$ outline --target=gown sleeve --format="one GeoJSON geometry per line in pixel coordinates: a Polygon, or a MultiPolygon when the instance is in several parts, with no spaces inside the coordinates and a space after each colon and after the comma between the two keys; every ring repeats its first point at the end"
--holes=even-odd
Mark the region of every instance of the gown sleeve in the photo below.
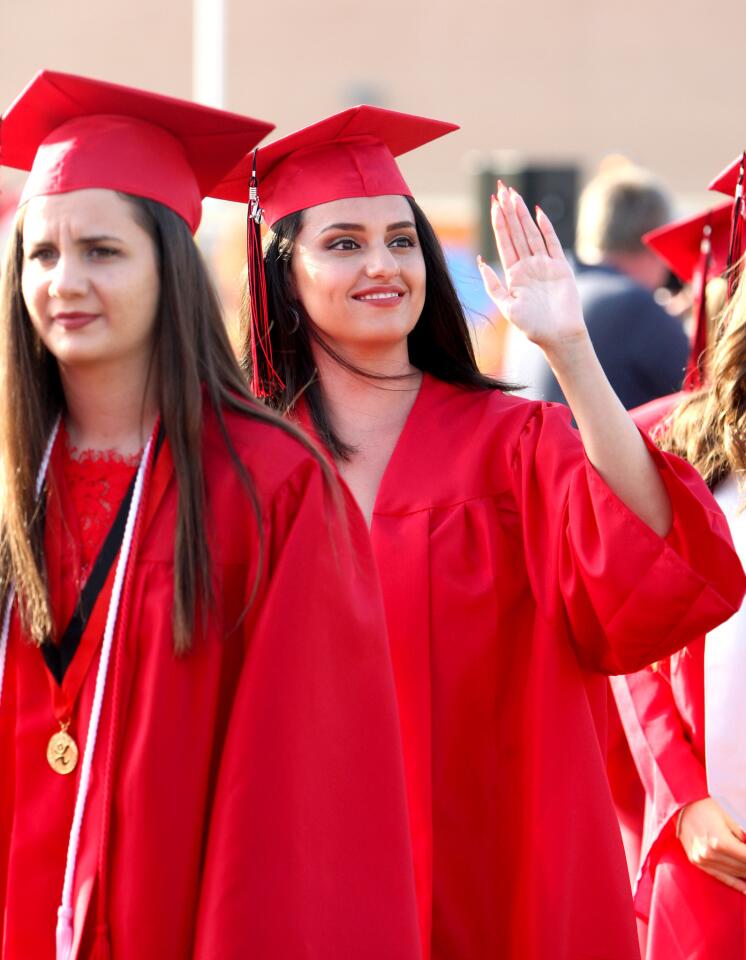
{"type": "Polygon", "coordinates": [[[578,433],[571,428],[567,409],[550,405],[537,405],[519,435],[511,470],[522,521],[527,570],[537,604],[544,617],[564,620],[571,632],[581,664],[610,674],[633,672],[670,654],[729,617],[739,606],[745,589],[744,573],[733,546],[724,516],[696,471],[679,458],[660,452],[646,436],[642,435],[670,496],[675,521],[667,537],[660,537],[617,497],[586,458],[578,433]]]}
{"type": "Polygon", "coordinates": [[[611,683],[621,719],[633,757],[648,798],[648,820],[646,832],[653,842],[684,805],[708,797],[705,766],[695,752],[680,715],[671,686],[670,660],[630,675],[611,677],[611,683]]]}
{"type": "Polygon", "coordinates": [[[361,960],[416,960],[419,956],[418,925],[395,692],[380,593],[365,522],[344,488],[341,505],[333,503],[318,463],[308,458],[275,496],[266,521],[268,561],[265,583],[244,626],[246,655],[237,684],[218,773],[205,859],[194,956],[200,960],[238,960],[250,955],[255,960],[357,958],[361,960]]]}

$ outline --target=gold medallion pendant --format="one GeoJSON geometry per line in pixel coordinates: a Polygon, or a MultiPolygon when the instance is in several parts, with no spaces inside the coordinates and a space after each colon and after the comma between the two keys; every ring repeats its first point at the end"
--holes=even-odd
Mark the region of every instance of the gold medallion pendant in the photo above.
{"type": "Polygon", "coordinates": [[[50,766],[57,774],[66,775],[74,771],[78,763],[79,753],[76,741],[67,733],[68,723],[62,725],[61,730],[51,736],[47,748],[47,759],[50,766]]]}

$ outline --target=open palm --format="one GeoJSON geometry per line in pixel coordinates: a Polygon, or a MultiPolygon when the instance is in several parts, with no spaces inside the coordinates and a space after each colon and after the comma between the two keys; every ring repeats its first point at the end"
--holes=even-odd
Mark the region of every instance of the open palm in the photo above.
{"type": "Polygon", "coordinates": [[[479,257],[479,266],[486,291],[503,315],[532,341],[545,348],[553,348],[587,335],[574,276],[550,221],[538,207],[535,223],[519,194],[498,182],[498,195],[492,198],[491,218],[499,256],[504,272],[502,284],[495,271],[479,257]]]}

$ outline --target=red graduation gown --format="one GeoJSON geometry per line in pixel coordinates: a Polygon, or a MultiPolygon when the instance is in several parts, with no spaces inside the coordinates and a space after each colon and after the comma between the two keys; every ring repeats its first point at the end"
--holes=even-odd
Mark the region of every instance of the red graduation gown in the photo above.
{"type": "MultiPolygon", "coordinates": [[[[674,831],[677,814],[684,805],[708,797],[705,762],[704,717],[704,637],[699,638],[685,649],[640,672],[610,679],[634,761],[647,793],[639,875],[635,890],[635,906],[638,914],[647,924],[646,960],[727,960],[746,957],[746,898],[690,864],[674,831]]],[[[678,393],[652,402],[632,413],[639,426],[651,431],[672,412],[685,393],[678,393]]]]}
{"type": "Polygon", "coordinates": [[[631,415],[640,429],[652,434],[673,412],[678,405],[688,394],[684,391],[680,391],[676,393],[657,398],[631,411],[631,415]]]}
{"type": "Polygon", "coordinates": [[[674,505],[675,525],[667,538],[659,537],[621,503],[588,462],[564,407],[533,403],[496,392],[469,391],[426,377],[380,486],[370,531],[381,575],[400,704],[419,897],[433,959],[576,960],[629,960],[639,956],[627,873],[604,766],[607,673],[624,672],[663,657],[730,615],[740,604],[745,580],[722,516],[698,475],[684,462],[651,449],[674,505]]]}
{"type": "MultiPolygon", "coordinates": [[[[187,656],[174,657],[170,622],[176,487],[167,443],[147,484],[141,537],[111,665],[74,887],[75,956],[90,957],[109,942],[113,957],[281,960],[292,958],[417,958],[417,925],[395,694],[374,565],[364,525],[355,508],[349,509],[349,530],[331,502],[318,465],[299,444],[275,428],[229,414],[228,427],[241,459],[252,472],[262,506],[267,552],[256,600],[237,628],[254,582],[259,542],[250,501],[209,412],[203,436],[208,528],[220,585],[216,606],[187,656]]],[[[77,775],[59,776],[46,765],[45,744],[55,728],[47,672],[39,652],[25,641],[13,624],[0,717],[0,955],[5,960],[43,960],[54,957],[54,930],[77,775]]],[[[70,727],[83,748],[98,659],[97,641],[86,647],[85,636],[77,653],[89,659],[70,727]]],[[[60,508],[53,493],[48,500],[48,532],[61,528],[53,513],[60,508]]],[[[48,560],[55,562],[55,546],[47,538],[48,560]]]]}

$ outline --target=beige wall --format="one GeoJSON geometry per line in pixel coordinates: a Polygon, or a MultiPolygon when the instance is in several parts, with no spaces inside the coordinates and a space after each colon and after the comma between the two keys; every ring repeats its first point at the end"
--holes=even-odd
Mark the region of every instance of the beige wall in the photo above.
{"type": "MultiPolygon", "coordinates": [[[[402,163],[416,193],[464,195],[470,188],[463,157],[471,150],[515,148],[534,158],[576,159],[588,171],[606,152],[621,151],[658,171],[682,194],[694,194],[746,144],[746,113],[743,100],[743,51],[746,40],[746,4],[741,0],[723,0],[717,7],[717,23],[710,22],[715,6],[698,0],[628,0],[625,4],[594,0],[568,0],[515,3],[447,0],[294,0],[261,4],[256,0],[229,0],[227,107],[277,120],[279,133],[351,104],[367,89],[384,105],[460,121],[463,130],[402,163]]],[[[6,106],[39,67],[48,66],[190,96],[191,4],[188,0],[0,0],[0,103],[6,106]]]]}

